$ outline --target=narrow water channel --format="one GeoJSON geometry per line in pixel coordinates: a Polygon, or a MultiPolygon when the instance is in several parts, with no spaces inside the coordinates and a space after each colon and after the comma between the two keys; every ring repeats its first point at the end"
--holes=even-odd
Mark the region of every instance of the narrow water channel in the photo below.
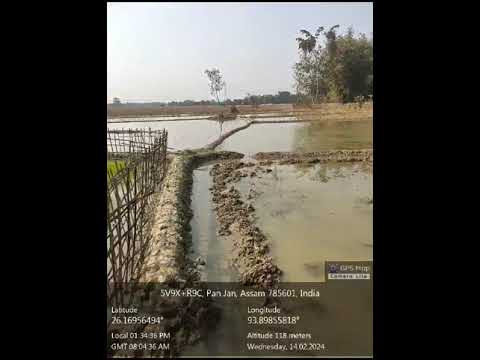
{"type": "Polygon", "coordinates": [[[193,173],[193,178],[192,199],[191,206],[194,214],[190,224],[192,231],[192,252],[191,256],[195,259],[199,257],[205,261],[205,265],[200,267],[202,277],[202,281],[215,282],[224,282],[237,281],[238,277],[234,270],[230,265],[229,261],[231,250],[231,241],[217,235],[217,222],[210,191],[209,189],[212,185],[212,178],[209,173],[213,165],[207,165],[196,169],[193,173]]]}
{"type": "MultiPolygon", "coordinates": [[[[211,164],[195,169],[193,175],[192,201],[191,205],[194,215],[191,221],[192,237],[192,258],[200,257],[205,261],[205,265],[200,267],[201,280],[208,282],[238,282],[238,274],[230,264],[231,241],[216,235],[217,223],[209,188],[212,186],[212,178],[209,173],[213,165],[211,164]]],[[[233,308],[232,311],[223,311],[217,327],[211,329],[206,338],[193,346],[185,348],[183,356],[191,356],[208,354],[212,356],[228,353],[229,349],[234,349],[240,335],[232,324],[241,323],[242,319],[238,309],[233,308]]]]}

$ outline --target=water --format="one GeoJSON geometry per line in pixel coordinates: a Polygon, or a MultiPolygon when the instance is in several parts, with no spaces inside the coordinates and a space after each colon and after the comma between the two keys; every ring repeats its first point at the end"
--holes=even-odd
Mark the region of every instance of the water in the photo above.
{"type": "MultiPolygon", "coordinates": [[[[243,194],[253,185],[260,194],[254,203],[258,226],[264,231],[271,245],[271,253],[284,273],[282,281],[298,282],[307,281],[324,281],[323,267],[326,260],[372,260],[372,205],[368,203],[373,197],[371,169],[361,164],[350,165],[322,164],[313,166],[288,165],[272,166],[273,170],[270,174],[261,174],[261,178],[245,178],[236,185],[243,194]]],[[[329,284],[329,290],[322,291],[322,298],[283,301],[281,306],[285,314],[303,314],[303,327],[312,333],[318,340],[326,343],[332,353],[361,354],[371,354],[372,340],[372,289],[363,282],[358,282],[348,287],[341,282],[329,284]]],[[[231,243],[226,239],[216,236],[216,222],[208,189],[212,184],[209,164],[194,171],[192,206],[195,213],[192,223],[193,247],[196,254],[201,254],[207,261],[202,281],[236,281],[226,259],[230,256],[231,243]]],[[[182,353],[183,356],[226,356],[243,352],[248,331],[254,331],[255,327],[248,327],[245,302],[216,302],[223,309],[217,326],[210,328],[206,338],[192,346],[187,346],[182,353]]],[[[262,332],[286,330],[277,326],[262,326],[262,332]]],[[[305,355],[300,352],[289,352],[291,356],[305,355]]],[[[260,307],[262,299],[251,302],[260,307]]]]}
{"type": "Polygon", "coordinates": [[[305,124],[303,123],[275,123],[271,124],[254,124],[228,138],[216,148],[220,150],[237,151],[249,155],[262,151],[291,151],[293,146],[294,132],[305,124]]]}
{"type": "Polygon", "coordinates": [[[194,170],[193,177],[192,202],[193,217],[190,224],[192,229],[192,248],[193,252],[192,256],[195,260],[199,255],[206,263],[202,270],[201,281],[218,282],[226,282],[238,280],[238,276],[234,270],[230,265],[229,257],[231,253],[232,242],[216,234],[217,224],[209,187],[213,185],[211,177],[209,173],[212,165],[207,165],[194,170]]]}
{"type": "MultiPolygon", "coordinates": [[[[297,123],[280,123],[254,124],[247,128],[234,134],[217,147],[218,150],[238,151],[247,155],[252,155],[258,152],[279,151],[296,151],[303,152],[324,151],[334,149],[352,149],[371,148],[373,143],[373,125],[372,120],[356,121],[297,123]]],[[[153,130],[166,129],[168,133],[168,147],[177,150],[200,148],[217,139],[220,135],[220,126],[218,122],[210,120],[173,120],[175,121],[145,122],[140,121],[108,124],[108,129],[149,128],[153,130]]],[[[223,122],[222,134],[247,123],[248,119],[241,117],[235,120],[223,122]]],[[[285,119],[280,117],[268,120],[280,120],[285,119]]]]}
{"type": "Polygon", "coordinates": [[[255,124],[226,139],[217,149],[241,152],[247,155],[251,155],[258,152],[281,151],[295,151],[304,152],[325,151],[335,149],[356,149],[371,148],[373,143],[373,125],[372,120],[364,120],[360,121],[327,122],[283,123],[255,124]]]}
{"type": "MultiPolygon", "coordinates": [[[[361,165],[318,164],[313,166],[292,165],[272,166],[273,171],[258,178],[244,178],[236,185],[245,194],[253,186],[259,194],[254,203],[257,224],[266,235],[270,243],[271,254],[283,272],[282,281],[324,281],[324,262],[338,260],[373,260],[373,210],[370,201],[373,197],[373,185],[371,169],[361,165]]],[[[236,151],[250,155],[260,151],[301,151],[306,152],[339,149],[372,148],[372,120],[325,124],[313,123],[256,124],[233,135],[216,149],[236,151]]],[[[216,235],[217,225],[209,188],[213,185],[210,174],[211,164],[195,169],[193,178],[192,207],[194,215],[191,221],[192,235],[192,258],[202,257],[206,262],[201,271],[202,280],[212,282],[236,281],[238,276],[230,265],[231,241],[216,235]]],[[[337,298],[322,304],[325,311],[319,311],[316,303],[310,311],[312,321],[322,321],[325,333],[322,338],[332,347],[344,347],[341,341],[356,342],[358,348],[368,343],[360,336],[372,333],[357,326],[347,328],[340,336],[336,327],[340,319],[352,323],[368,325],[371,318],[371,312],[361,310],[371,305],[371,298],[355,299],[361,309],[355,312],[350,305],[348,313],[337,298]]],[[[108,124],[109,129],[136,128],[166,129],[169,133],[168,146],[176,149],[199,148],[217,139],[220,134],[219,123],[210,120],[176,121],[136,122],[108,124]]],[[[207,339],[186,350],[184,353],[216,356],[236,347],[242,331],[234,324],[245,324],[245,316],[238,308],[233,311],[224,313],[217,327],[211,330],[207,339]]],[[[247,120],[239,119],[223,123],[223,132],[245,124],[247,120]]]]}
{"type": "Polygon", "coordinates": [[[332,150],[333,149],[353,149],[372,148],[373,144],[373,120],[357,121],[321,122],[304,123],[306,124],[295,131],[294,140],[294,151],[308,152],[332,150]]]}
{"type": "MultiPolygon", "coordinates": [[[[362,164],[349,165],[327,164],[319,164],[312,166],[292,165],[272,166],[273,171],[268,174],[260,174],[261,178],[245,178],[236,185],[244,196],[253,185],[260,194],[254,202],[257,224],[267,236],[271,246],[271,253],[284,273],[282,281],[300,282],[305,281],[324,281],[323,269],[325,260],[371,260],[373,256],[372,249],[372,206],[368,201],[373,198],[372,176],[370,168],[362,164]]],[[[293,301],[284,303],[284,308],[294,313],[305,314],[305,328],[312,329],[334,352],[352,348],[358,355],[371,353],[371,288],[358,291],[344,287],[342,282],[340,288],[331,287],[331,291],[323,293],[324,298],[301,302],[293,301]],[[344,344],[345,339],[349,339],[349,345],[344,344]],[[352,328],[351,323],[359,324],[352,328]]],[[[235,282],[238,278],[229,263],[232,245],[230,240],[216,235],[217,226],[209,189],[212,185],[212,179],[209,173],[212,165],[207,165],[194,170],[192,205],[194,216],[191,221],[193,257],[200,256],[207,261],[201,276],[203,281],[235,282]]],[[[247,317],[245,305],[222,306],[222,314],[218,324],[210,329],[206,338],[192,346],[187,346],[181,355],[188,356],[224,356],[237,353],[245,340],[247,317]]]]}
{"type": "MultiPolygon", "coordinates": [[[[216,234],[217,224],[209,189],[213,184],[210,172],[212,165],[207,165],[195,169],[193,175],[192,201],[191,205],[194,215],[190,223],[192,230],[192,252],[191,256],[195,259],[199,256],[207,262],[201,271],[201,280],[211,282],[238,282],[238,274],[231,265],[230,258],[232,242],[216,234]]],[[[198,356],[208,354],[212,356],[227,351],[238,341],[240,334],[236,332],[232,325],[241,321],[240,313],[234,309],[234,311],[223,312],[220,320],[216,327],[211,329],[206,339],[192,346],[185,347],[184,352],[190,356],[198,356]]]]}
{"type": "MultiPolygon", "coordinates": [[[[138,122],[118,123],[108,124],[108,129],[133,129],[142,128],[156,130],[166,129],[168,132],[168,147],[177,150],[193,149],[202,147],[217,139],[220,135],[220,126],[218,122],[210,120],[191,120],[189,121],[173,121],[151,122],[138,122]]],[[[232,129],[245,124],[248,120],[237,119],[223,122],[222,134],[232,129]]]]}
{"type": "Polygon", "coordinates": [[[268,174],[263,174],[261,179],[243,178],[238,189],[245,195],[252,186],[259,194],[253,203],[258,226],[265,234],[271,245],[271,254],[280,268],[284,271],[282,281],[324,281],[324,262],[339,260],[373,260],[373,206],[370,202],[373,198],[373,180],[371,171],[362,164],[349,165],[327,164],[318,164],[314,166],[282,165],[272,166],[273,171],[268,174]]]}

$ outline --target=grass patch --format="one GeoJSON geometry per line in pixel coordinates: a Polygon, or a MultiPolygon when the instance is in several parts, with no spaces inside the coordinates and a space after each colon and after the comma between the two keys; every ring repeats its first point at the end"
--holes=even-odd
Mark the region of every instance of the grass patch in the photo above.
{"type": "Polygon", "coordinates": [[[107,161],[107,175],[110,171],[114,176],[117,172],[117,168],[120,169],[124,168],[125,166],[125,161],[118,160],[114,161],[115,160],[111,160],[107,161]],[[117,166],[116,164],[117,162],[117,166]]]}

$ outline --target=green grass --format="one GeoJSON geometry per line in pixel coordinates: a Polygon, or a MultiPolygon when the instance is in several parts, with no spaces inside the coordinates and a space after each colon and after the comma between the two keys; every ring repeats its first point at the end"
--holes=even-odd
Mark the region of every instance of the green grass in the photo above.
{"type": "Polygon", "coordinates": [[[116,163],[118,164],[118,168],[122,169],[125,165],[125,162],[123,161],[118,160],[116,161],[109,160],[108,162],[107,160],[107,172],[110,171],[115,175],[117,172],[117,166],[114,164],[116,163]]]}

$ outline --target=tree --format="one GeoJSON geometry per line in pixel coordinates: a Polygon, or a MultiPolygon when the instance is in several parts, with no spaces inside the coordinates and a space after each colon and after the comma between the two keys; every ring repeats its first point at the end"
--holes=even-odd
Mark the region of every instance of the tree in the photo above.
{"type": "Polygon", "coordinates": [[[295,39],[297,40],[299,49],[303,52],[305,56],[310,53],[314,50],[317,42],[317,39],[321,31],[323,31],[323,27],[320,27],[317,31],[314,37],[309,31],[305,30],[300,30],[300,31],[304,37],[305,38],[301,38],[299,37],[295,39]]]}
{"type": "Polygon", "coordinates": [[[343,101],[350,101],[359,96],[366,96],[371,94],[373,83],[373,47],[371,42],[362,33],[359,37],[355,37],[353,29],[349,28],[346,35],[338,37],[338,56],[341,67],[339,71],[337,81],[338,85],[342,90],[343,101]]]}
{"type": "Polygon", "coordinates": [[[325,64],[325,74],[327,93],[327,97],[332,100],[337,101],[343,101],[345,90],[342,81],[342,75],[343,65],[341,60],[339,57],[338,42],[336,30],[340,25],[334,25],[325,33],[326,43],[326,47],[323,55],[325,64]]]}
{"type": "Polygon", "coordinates": [[[296,38],[301,59],[299,63],[297,63],[294,69],[297,83],[297,93],[309,96],[313,102],[317,102],[323,86],[322,79],[322,68],[321,53],[322,49],[319,43],[318,39],[320,35],[324,30],[324,27],[319,27],[313,36],[308,30],[300,30],[304,38],[300,37],[296,38]]]}
{"type": "Polygon", "coordinates": [[[314,36],[306,30],[300,30],[304,38],[296,38],[300,54],[300,61],[294,65],[294,74],[298,99],[315,103],[319,102],[321,98],[329,100],[346,102],[351,101],[358,96],[366,96],[372,93],[373,85],[373,42],[362,35],[355,37],[353,28],[349,28],[345,35],[337,35],[338,24],[331,27],[328,31],[324,31],[324,27],[319,27],[314,36]],[[320,46],[319,37],[323,33],[325,40],[325,47],[320,46]]]}
{"type": "Polygon", "coordinates": [[[218,104],[220,104],[220,99],[219,97],[222,90],[225,86],[226,84],[223,80],[219,70],[214,68],[211,70],[205,70],[205,72],[209,80],[210,92],[212,96],[216,99],[218,104]]]}

